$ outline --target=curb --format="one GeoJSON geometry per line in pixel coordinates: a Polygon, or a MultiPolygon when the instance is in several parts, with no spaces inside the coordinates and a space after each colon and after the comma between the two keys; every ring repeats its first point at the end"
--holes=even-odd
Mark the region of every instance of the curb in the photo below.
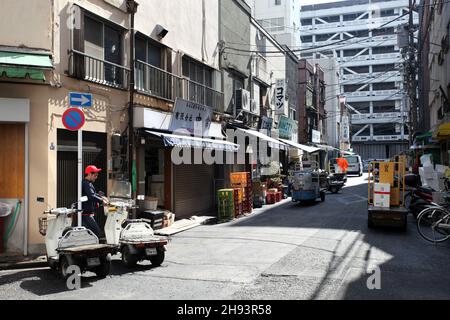
{"type": "Polygon", "coordinates": [[[36,260],[17,262],[6,262],[0,263],[0,271],[15,270],[23,269],[40,268],[47,267],[48,265],[46,259],[34,259],[36,260]]]}

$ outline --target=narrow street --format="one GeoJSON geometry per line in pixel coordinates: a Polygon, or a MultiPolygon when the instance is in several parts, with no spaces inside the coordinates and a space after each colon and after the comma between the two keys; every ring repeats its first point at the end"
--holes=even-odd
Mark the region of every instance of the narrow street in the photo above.
{"type": "Polygon", "coordinates": [[[361,178],[351,177],[345,189],[338,195],[327,194],[326,202],[313,205],[297,205],[287,200],[281,203],[256,210],[255,214],[226,224],[201,226],[174,236],[166,254],[166,260],[160,268],[153,268],[148,264],[141,265],[133,271],[123,267],[117,257],[114,258],[111,275],[102,281],[88,274],[83,276],[81,290],[68,292],[63,281],[48,269],[0,271],[0,299],[128,299],[170,299],[193,300],[256,299],[450,299],[450,275],[447,271],[450,264],[450,242],[435,246],[426,242],[418,235],[413,219],[409,219],[408,231],[404,233],[390,229],[377,229],[371,230],[367,229],[366,200],[366,175],[361,178]],[[381,290],[368,290],[367,281],[371,274],[366,271],[373,266],[379,266],[381,270],[381,290]]]}

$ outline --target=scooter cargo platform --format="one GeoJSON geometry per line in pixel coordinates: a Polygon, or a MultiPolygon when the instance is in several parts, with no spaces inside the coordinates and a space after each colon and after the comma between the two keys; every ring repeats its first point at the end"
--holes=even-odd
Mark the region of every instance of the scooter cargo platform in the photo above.
{"type": "Polygon", "coordinates": [[[168,244],[168,239],[162,238],[157,238],[153,239],[144,241],[134,240],[125,240],[121,241],[121,244],[132,245],[146,244],[145,245],[146,247],[159,246],[164,246],[168,244]]]}
{"type": "Polygon", "coordinates": [[[108,253],[113,253],[115,250],[115,246],[103,244],[91,244],[93,245],[89,245],[74,247],[59,249],[57,249],[58,253],[70,254],[74,254],[97,255],[101,253],[107,254],[108,253]]]}

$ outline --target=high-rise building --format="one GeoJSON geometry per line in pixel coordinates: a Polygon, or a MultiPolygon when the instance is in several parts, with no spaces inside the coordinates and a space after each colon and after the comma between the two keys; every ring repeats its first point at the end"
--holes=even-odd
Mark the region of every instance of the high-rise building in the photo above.
{"type": "MultiPolygon", "coordinates": [[[[302,58],[315,59],[330,57],[337,59],[340,66],[340,85],[328,84],[327,90],[335,90],[335,95],[345,95],[348,107],[352,110],[351,125],[352,148],[365,159],[391,157],[408,148],[408,107],[406,103],[406,89],[404,89],[402,69],[404,60],[398,44],[398,33],[408,22],[409,0],[353,0],[304,6],[300,10],[300,27],[302,47],[301,52],[302,58]]],[[[414,13],[414,22],[418,24],[418,16],[414,13]]]]}
{"type": "Polygon", "coordinates": [[[246,0],[252,5],[252,13],[256,20],[270,33],[274,36],[278,43],[285,45],[292,49],[298,49],[300,45],[300,0],[267,0],[263,1],[259,0],[246,0]]]}

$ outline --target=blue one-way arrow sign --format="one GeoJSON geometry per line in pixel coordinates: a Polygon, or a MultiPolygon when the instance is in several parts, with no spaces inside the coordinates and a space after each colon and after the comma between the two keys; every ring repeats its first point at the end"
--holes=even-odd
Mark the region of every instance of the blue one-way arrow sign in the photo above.
{"type": "Polygon", "coordinates": [[[92,107],[93,103],[93,98],[92,94],[79,93],[71,92],[69,95],[69,100],[70,106],[77,107],[92,107]]]}

